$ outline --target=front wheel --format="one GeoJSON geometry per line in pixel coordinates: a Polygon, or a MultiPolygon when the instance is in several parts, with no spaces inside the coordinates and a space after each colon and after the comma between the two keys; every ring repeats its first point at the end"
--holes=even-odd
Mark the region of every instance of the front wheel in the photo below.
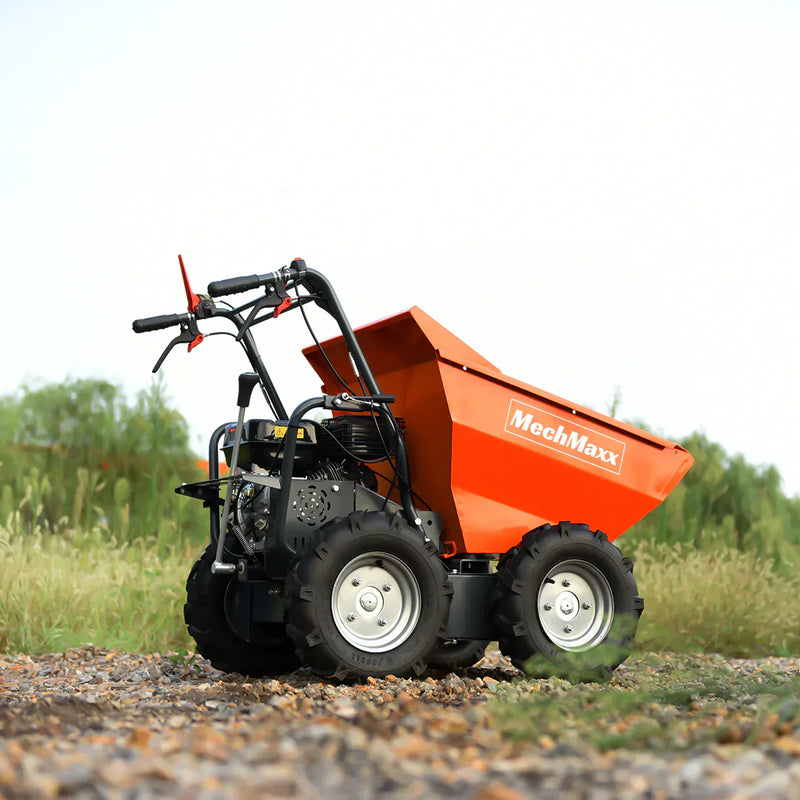
{"type": "Polygon", "coordinates": [[[400,519],[378,512],[355,512],[348,517],[332,521],[318,531],[311,545],[298,560],[287,582],[289,601],[287,629],[303,662],[309,664],[316,673],[326,675],[376,675],[421,673],[441,640],[448,614],[451,592],[445,569],[432,543],[400,519]]]}
{"type": "Polygon", "coordinates": [[[495,618],[501,650],[519,667],[537,675],[554,674],[570,678],[605,679],[633,650],[634,636],[643,607],[633,576],[633,566],[601,531],[592,531],[585,525],[563,522],[558,525],[546,525],[528,533],[498,569],[495,618]]]}
{"type": "Polygon", "coordinates": [[[231,610],[236,603],[235,594],[249,585],[239,583],[235,576],[213,574],[211,569],[216,553],[216,546],[211,543],[191,570],[186,584],[187,600],[184,609],[184,618],[190,634],[197,644],[197,651],[211,662],[214,667],[225,672],[236,672],[254,677],[283,674],[298,669],[299,663],[282,623],[270,623],[253,626],[246,631],[240,629],[231,610]]]}

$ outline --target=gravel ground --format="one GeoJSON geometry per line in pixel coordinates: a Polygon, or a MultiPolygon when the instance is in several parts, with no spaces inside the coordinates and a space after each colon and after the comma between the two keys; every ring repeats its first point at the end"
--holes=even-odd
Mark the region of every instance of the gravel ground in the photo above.
{"type": "MultiPolygon", "coordinates": [[[[534,796],[539,800],[666,798],[758,798],[784,800],[800,798],[800,729],[777,721],[766,726],[767,733],[745,744],[736,740],[672,752],[619,750],[605,753],[577,742],[562,744],[549,737],[514,743],[494,726],[490,698],[515,695],[521,675],[498,652],[490,652],[477,667],[448,675],[434,674],[415,680],[389,678],[348,684],[323,682],[303,670],[277,680],[254,680],[218,672],[202,659],[123,654],[87,646],[56,655],[0,657],[0,797],[7,798],[205,798],[408,798],[476,800],[513,800],[534,796]]],[[[718,661],[739,672],[756,673],[765,668],[800,675],[800,660],[718,661]]],[[[619,687],[636,682],[637,671],[654,669],[634,659],[615,673],[613,684],[619,687]]],[[[570,692],[569,683],[533,681],[524,690],[570,692]]]]}

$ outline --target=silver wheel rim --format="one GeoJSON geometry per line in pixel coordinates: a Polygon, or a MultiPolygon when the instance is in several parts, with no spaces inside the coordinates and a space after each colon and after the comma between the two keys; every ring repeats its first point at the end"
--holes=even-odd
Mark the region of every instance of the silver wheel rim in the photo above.
{"type": "Polygon", "coordinates": [[[395,649],[408,638],[418,623],[421,613],[421,594],[417,580],[407,565],[397,557],[386,552],[371,551],[355,557],[341,570],[333,586],[331,605],[334,622],[339,632],[348,643],[366,652],[379,653],[395,649]]]}
{"type": "Polygon", "coordinates": [[[568,560],[560,563],[548,571],[540,586],[537,601],[537,611],[544,633],[556,646],[569,651],[581,651],[590,649],[604,640],[608,633],[614,617],[614,599],[610,585],[606,577],[597,567],[583,560],[568,560]]]}

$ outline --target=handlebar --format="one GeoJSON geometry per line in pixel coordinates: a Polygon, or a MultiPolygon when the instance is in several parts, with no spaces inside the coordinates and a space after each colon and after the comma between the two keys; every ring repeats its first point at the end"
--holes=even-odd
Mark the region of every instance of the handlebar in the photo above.
{"type": "Polygon", "coordinates": [[[213,297],[244,292],[263,286],[282,287],[291,280],[301,280],[306,273],[305,261],[299,258],[292,260],[290,267],[285,267],[275,272],[225,279],[211,282],[208,286],[208,294],[213,297]]]}
{"type": "Polygon", "coordinates": [[[208,293],[213,297],[244,292],[273,282],[276,272],[263,275],[254,275],[220,280],[209,283],[208,288],[208,293]]]}
{"type": "Polygon", "coordinates": [[[191,318],[191,314],[168,314],[134,320],[132,325],[133,331],[139,333],[153,331],[175,326],[188,322],[191,318]]]}
{"type": "MultiPolygon", "coordinates": [[[[297,285],[308,273],[304,259],[295,258],[290,265],[272,273],[239,277],[212,282],[208,287],[209,295],[214,296],[243,292],[263,286],[269,287],[266,295],[259,300],[228,312],[223,312],[223,316],[233,320],[238,330],[237,341],[242,341],[250,326],[267,318],[255,319],[258,313],[266,307],[274,308],[274,318],[292,304],[285,290],[292,281],[297,285]],[[252,310],[247,320],[242,320],[240,314],[242,310],[251,306],[252,310]]],[[[213,317],[219,313],[213,301],[208,297],[198,297],[191,290],[180,258],[185,289],[189,304],[189,313],[162,315],[134,320],[132,325],[133,331],[138,334],[176,326],[180,326],[180,332],[167,346],[153,369],[156,373],[166,357],[175,345],[186,342],[189,351],[202,342],[204,338],[197,325],[197,321],[213,317]]],[[[275,407],[285,414],[283,407],[269,379],[266,375],[262,379],[275,407]]],[[[253,352],[248,351],[252,363],[261,361],[251,340],[249,346],[253,352]]]]}

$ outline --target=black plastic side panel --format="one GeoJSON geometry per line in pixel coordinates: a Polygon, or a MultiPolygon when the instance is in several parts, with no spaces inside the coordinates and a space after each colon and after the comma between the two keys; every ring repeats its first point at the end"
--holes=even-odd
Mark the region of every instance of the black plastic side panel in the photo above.
{"type": "Polygon", "coordinates": [[[225,597],[225,613],[228,623],[237,636],[245,641],[256,644],[260,643],[260,625],[282,623],[285,611],[282,583],[273,581],[243,582],[232,580],[227,589],[225,597]]]}
{"type": "Polygon", "coordinates": [[[496,639],[496,633],[493,625],[491,599],[497,577],[496,573],[488,574],[451,574],[447,577],[454,589],[447,627],[447,639],[467,639],[490,640],[496,639]]]}

